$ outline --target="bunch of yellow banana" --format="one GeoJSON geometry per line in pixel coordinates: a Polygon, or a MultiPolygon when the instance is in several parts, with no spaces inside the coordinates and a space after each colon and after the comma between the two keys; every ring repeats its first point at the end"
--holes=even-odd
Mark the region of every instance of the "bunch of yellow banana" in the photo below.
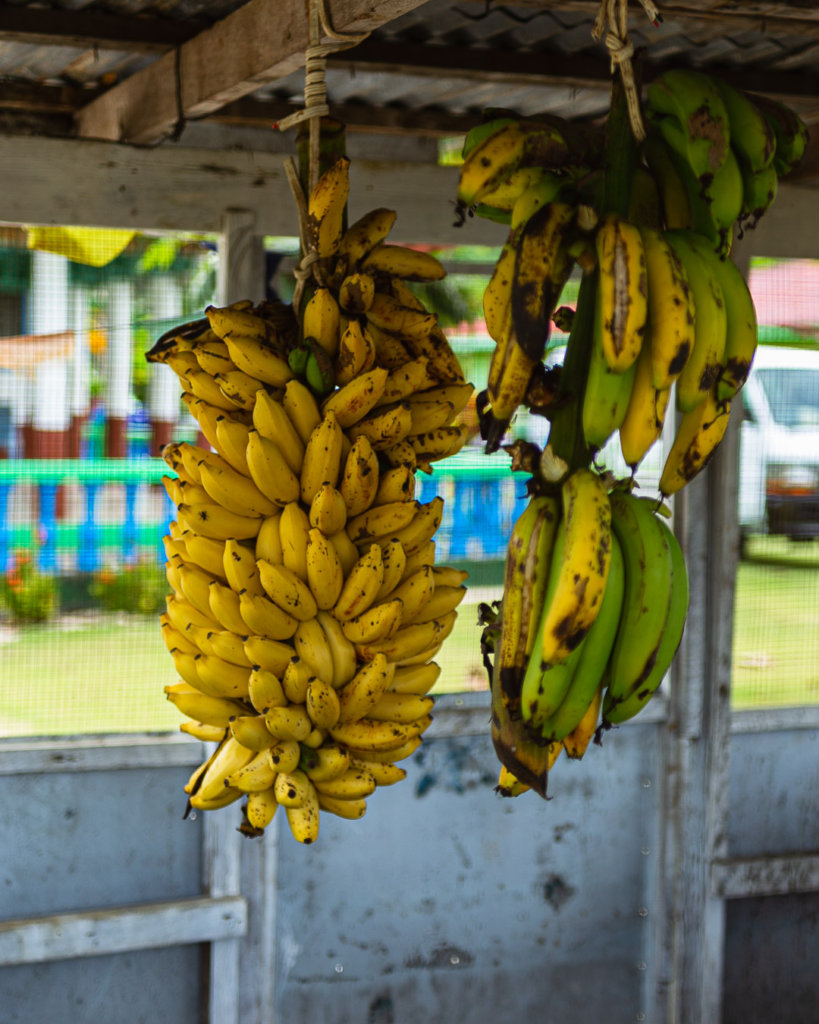
{"type": "Polygon", "coordinates": [[[610,487],[596,472],[581,468],[568,475],[558,493],[533,497],[513,528],[507,555],[505,584],[498,621],[486,628],[484,642],[491,649],[492,737],[501,768],[497,789],[504,796],[515,796],[531,788],[545,798],[549,772],[563,750],[569,758],[582,758],[598,731],[632,718],[648,703],[668,670],[681,639],[688,607],[687,573],[679,545],[648,499],[634,497],[627,489],[610,487]]]}
{"type": "Polygon", "coordinates": [[[208,307],[205,318],[165,334],[148,353],[149,360],[166,362],[179,374],[183,400],[202,431],[203,443],[173,442],[161,452],[171,471],[163,482],[177,512],[165,542],[170,589],[161,631],[180,678],[165,693],[185,717],[181,730],[217,746],[185,786],[191,810],[209,810],[243,800],[242,832],[258,836],[283,805],[291,832],[303,844],[317,839],[321,811],[352,819],[363,816],[371,792],[406,777],[398,762],[414,752],[431,721],[431,690],[441,673],[434,657],[453,628],[467,573],[435,563],[435,534],[443,518],[443,498],[416,501],[416,474],[461,448],[468,433],[458,420],[472,393],[446,338],[404,282],[439,278],[443,267],[426,252],[384,244],[395,214],[377,209],[343,231],[348,161],[340,160],[321,178],[309,198],[308,237],[317,255],[315,286],[306,288],[300,310],[272,303],[208,307]]]}

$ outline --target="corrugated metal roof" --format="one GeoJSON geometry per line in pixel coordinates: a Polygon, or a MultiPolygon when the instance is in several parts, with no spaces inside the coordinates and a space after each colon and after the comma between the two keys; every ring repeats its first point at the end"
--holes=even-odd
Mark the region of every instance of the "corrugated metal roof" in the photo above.
{"type": "MultiPolygon", "coordinates": [[[[565,4],[529,1],[516,6],[471,0],[431,0],[373,32],[364,48],[352,49],[330,60],[326,74],[330,102],[373,110],[439,111],[450,115],[468,115],[488,106],[506,106],[525,114],[547,110],[580,119],[604,113],[608,102],[606,51],[591,33],[596,4],[588,0],[566,0],[565,4]],[[481,59],[494,69],[505,62],[505,74],[481,72],[481,59]],[[385,67],[373,62],[383,47],[385,67]],[[517,63],[527,67],[514,80],[517,63]]],[[[742,85],[776,92],[786,87],[798,98],[792,103],[800,112],[819,111],[813,84],[819,40],[819,11],[814,7],[774,3],[692,0],[667,6],[669,13],[661,25],[652,28],[638,3],[630,6],[630,39],[652,68],[671,62],[737,74],[742,85]]],[[[21,32],[10,32],[0,17],[0,110],[27,111],[21,87],[75,84],[98,92],[148,66],[173,44],[134,38],[114,44],[87,45],[96,18],[133,19],[133,28],[171,26],[190,26],[192,34],[243,6],[234,0],[57,0],[48,11],[23,1],[5,9],[39,16],[44,34],[58,12],[76,17],[80,44],[61,41],[60,35],[32,41],[21,32]]],[[[284,101],[296,106],[302,102],[303,70],[258,89],[251,97],[259,102],[284,101]]],[[[48,96],[42,93],[38,110],[48,110],[48,96]]],[[[71,101],[80,106],[82,92],[71,101]]]]}

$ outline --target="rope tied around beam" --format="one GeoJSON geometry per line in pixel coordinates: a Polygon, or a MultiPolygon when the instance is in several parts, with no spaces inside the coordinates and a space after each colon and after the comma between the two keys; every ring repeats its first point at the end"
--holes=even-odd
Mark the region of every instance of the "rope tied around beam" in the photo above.
{"type": "MultiPolygon", "coordinates": [[[[274,128],[282,132],[307,120],[309,129],[309,151],[307,193],[311,192],[318,178],[320,154],[320,119],[329,115],[326,85],[326,60],[328,55],[357,45],[369,37],[369,32],[357,34],[337,32],[333,27],[326,8],[325,0],[309,0],[309,44],[305,51],[305,72],[304,107],[278,122],[274,128]],[[322,35],[329,38],[330,42],[321,42],[322,35]]],[[[318,255],[309,245],[306,228],[308,208],[305,190],[300,180],[295,162],[291,156],[285,163],[285,169],[298,212],[300,245],[302,256],[294,271],[296,282],[293,303],[297,309],[305,284],[315,272],[318,255]]]]}
{"type": "MultiPolygon", "coordinates": [[[[631,128],[637,142],[642,142],[646,136],[640,103],[640,97],[636,86],[631,59],[634,54],[634,47],[628,36],[628,0],[602,0],[594,23],[592,33],[593,38],[598,41],[602,39],[610,55],[612,73],[619,68],[623,85],[631,128]]],[[[639,0],[647,16],[656,28],[662,20],[662,16],[652,0],[639,0]]]]}

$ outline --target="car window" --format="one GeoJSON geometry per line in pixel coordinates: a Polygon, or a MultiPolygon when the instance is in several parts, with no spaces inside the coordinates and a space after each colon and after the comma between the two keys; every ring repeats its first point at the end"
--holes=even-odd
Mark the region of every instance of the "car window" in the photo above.
{"type": "Polygon", "coordinates": [[[765,393],[774,421],[781,426],[791,428],[814,427],[819,426],[819,371],[802,368],[760,368],[756,372],[765,393]]]}

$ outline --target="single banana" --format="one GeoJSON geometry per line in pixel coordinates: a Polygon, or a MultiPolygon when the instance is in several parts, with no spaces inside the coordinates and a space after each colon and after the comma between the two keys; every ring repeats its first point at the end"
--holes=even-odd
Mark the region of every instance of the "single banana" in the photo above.
{"type": "Polygon", "coordinates": [[[407,465],[386,469],[380,476],[373,504],[378,506],[398,501],[411,501],[415,499],[415,472],[407,465]]]}
{"type": "MultiPolygon", "coordinates": [[[[238,716],[231,720],[229,727],[231,735],[243,746],[258,753],[267,751],[276,742],[267,729],[265,724],[263,714],[238,716]]],[[[271,775],[273,771],[266,756],[263,761],[271,775]]],[[[271,777],[267,782],[257,788],[264,789],[273,783],[271,777]]],[[[239,785],[235,781],[229,785],[239,785]]],[[[237,788],[244,788],[240,784],[237,788]]]]}
{"type": "Polygon", "coordinates": [[[376,495],[379,479],[379,469],[378,460],[369,439],[362,435],[354,440],[346,458],[338,487],[346,506],[348,520],[361,514],[373,504],[376,495]]]}
{"type": "Polygon", "coordinates": [[[224,338],[232,360],[240,370],[258,382],[277,388],[282,388],[292,379],[293,373],[285,359],[265,343],[247,335],[235,335],[228,333],[224,338]]]}
{"type": "Polygon", "coordinates": [[[269,598],[244,592],[238,595],[240,613],[248,631],[275,640],[287,640],[294,636],[300,623],[298,619],[280,607],[269,598]]]}
{"type": "Polygon", "coordinates": [[[433,688],[440,677],[441,668],[436,662],[428,662],[424,664],[396,667],[394,675],[388,690],[398,693],[409,693],[421,696],[426,694],[433,688]]]}
{"type": "Polygon", "coordinates": [[[378,722],[365,718],[354,721],[340,723],[330,730],[331,737],[338,743],[346,747],[365,752],[371,757],[373,752],[389,751],[402,746],[420,733],[419,723],[402,723],[378,722]]]}
{"type": "Polygon", "coordinates": [[[625,462],[634,472],[650,448],[661,437],[671,393],[670,389],[658,390],[654,385],[651,340],[653,325],[650,321],[646,341],[636,361],[631,393],[625,415],[619,427],[620,446],[625,462]]]}
{"type": "Polygon", "coordinates": [[[562,743],[568,757],[572,759],[581,759],[591,743],[595,735],[602,705],[602,688],[598,688],[579,723],[571,733],[567,734],[562,743]]]}
{"type": "Polygon", "coordinates": [[[280,563],[284,561],[281,537],[281,511],[273,515],[264,518],[255,540],[255,554],[257,558],[261,558],[273,563],[280,563]]]}
{"type": "Polygon", "coordinates": [[[248,827],[256,834],[269,826],[272,822],[278,807],[272,786],[266,790],[259,792],[255,791],[248,793],[244,811],[248,827]]]}
{"type": "Polygon", "coordinates": [[[348,428],[348,435],[352,441],[360,436],[367,436],[375,452],[390,448],[408,436],[412,430],[412,413],[409,404],[405,402],[399,402],[388,406],[379,407],[362,418],[348,428]]]}
{"type": "Polygon", "coordinates": [[[637,690],[653,670],[668,618],[673,571],[671,553],[668,540],[650,500],[637,498],[622,490],[613,490],[609,496],[613,530],[623,554],[625,583],[620,623],[607,668],[608,690],[613,700],[623,700],[637,690]]]}
{"type": "Polygon", "coordinates": [[[639,228],[620,217],[609,214],[602,219],[595,234],[595,242],[599,271],[599,278],[596,300],[600,307],[598,314],[603,355],[609,368],[615,372],[622,373],[634,364],[642,347],[646,324],[648,291],[645,250],[639,228]]]}
{"type": "Polygon", "coordinates": [[[570,474],[561,489],[562,517],[559,529],[564,533],[564,547],[562,558],[552,562],[543,615],[540,625],[540,657],[544,666],[565,660],[587,632],[597,617],[605,590],[610,561],[611,512],[606,487],[602,479],[590,470],[582,468],[570,474]]]}
{"type": "Polygon", "coordinates": [[[334,674],[333,652],[325,632],[316,618],[306,621],[300,622],[294,636],[294,645],[297,654],[312,671],[317,676],[327,682],[332,682],[334,674]]]}
{"type": "Polygon", "coordinates": [[[349,172],[350,162],[347,157],[341,155],[320,177],[311,191],[307,201],[306,240],[309,248],[315,250],[321,260],[331,257],[338,251],[343,233],[344,217],[349,190],[349,172]]]}
{"type": "Polygon", "coordinates": [[[648,346],[651,352],[652,382],[657,390],[667,390],[682,371],[694,346],[696,309],[685,266],[662,233],[653,228],[640,228],[645,251],[648,289],[648,346]]]}
{"type": "Polygon", "coordinates": [[[304,742],[312,731],[313,726],[304,706],[300,705],[276,706],[269,708],[264,717],[266,727],[276,740],[304,742]]]}
{"type": "Polygon", "coordinates": [[[240,595],[233,591],[230,587],[215,581],[209,586],[209,599],[211,612],[219,627],[241,635],[248,633],[248,627],[242,615],[240,595]]]}
{"type": "Polygon", "coordinates": [[[318,794],[312,788],[308,800],[303,804],[297,807],[286,807],[285,810],[287,819],[293,838],[298,842],[304,845],[310,845],[318,839],[319,831],[320,808],[318,794]]]}
{"type": "Polygon", "coordinates": [[[342,236],[338,248],[336,277],[340,280],[359,267],[368,254],[387,237],[395,221],[397,215],[395,211],[384,208],[376,208],[369,211],[348,227],[342,236]]]}
{"type": "Polygon", "coordinates": [[[397,632],[402,622],[403,603],[398,599],[389,600],[373,605],[357,616],[342,623],[342,629],[346,638],[355,645],[370,645],[386,640],[397,632]]]}
{"type": "Polygon", "coordinates": [[[470,428],[465,424],[450,426],[444,426],[416,435],[411,435],[407,439],[414,451],[418,465],[423,467],[430,463],[448,458],[460,451],[470,438],[470,428]]]}
{"type": "Polygon", "coordinates": [[[384,560],[382,556],[382,548],[373,542],[360,557],[345,578],[338,600],[332,610],[333,616],[342,623],[355,617],[368,609],[375,601],[384,580],[384,560]]]}
{"type": "Polygon", "coordinates": [[[446,271],[438,259],[430,253],[404,246],[387,244],[383,242],[372,249],[362,262],[362,268],[368,273],[377,275],[382,274],[399,278],[406,281],[426,282],[442,280],[446,275],[446,271]]]}
{"type": "Polygon", "coordinates": [[[779,178],[775,166],[771,165],[755,172],[742,167],[742,202],[738,218],[742,229],[754,229],[761,218],[772,204],[778,194],[779,178]]]}
{"type": "Polygon", "coordinates": [[[345,578],[352,569],[359,556],[359,552],[356,546],[350,539],[345,529],[337,532],[337,533],[330,535],[328,539],[333,546],[339,559],[345,578]]]}
{"type": "Polygon", "coordinates": [[[337,299],[328,287],[317,287],[304,304],[302,312],[302,331],[304,339],[310,339],[318,344],[328,355],[333,356],[337,353],[340,333],[340,311],[337,299]]]}
{"type": "Polygon", "coordinates": [[[279,529],[282,554],[281,560],[285,567],[289,569],[306,582],[307,578],[306,554],[310,528],[309,517],[299,502],[293,501],[284,506],[279,521],[279,529]]]}
{"type": "Polygon", "coordinates": [[[212,378],[225,396],[232,400],[237,407],[252,414],[256,399],[256,395],[259,389],[259,381],[243,371],[238,369],[234,369],[223,373],[216,374],[212,378]]]}
{"type": "Polygon", "coordinates": [[[318,792],[318,801],[320,810],[337,816],[347,820],[358,820],[366,814],[366,799],[343,799],[332,797],[325,793],[318,792]]]}
{"type": "Polygon", "coordinates": [[[435,588],[435,584],[431,565],[425,565],[397,586],[386,598],[387,602],[400,600],[402,605],[401,609],[400,624],[405,625],[415,622],[426,621],[440,617],[453,609],[449,607],[440,607],[437,615],[434,609],[430,611],[430,604],[435,588]]]}
{"type": "Polygon", "coordinates": [[[412,506],[417,504],[417,509],[408,524],[391,532],[390,539],[396,539],[400,541],[408,560],[428,542],[432,539],[443,521],[444,501],[440,494],[425,503],[405,502],[399,504],[412,506]]]}
{"type": "MultiPolygon", "coordinates": [[[[626,414],[632,389],[636,367],[634,363],[622,372],[615,372],[609,365],[604,352],[603,343],[604,332],[601,305],[595,299],[594,322],[582,408],[582,425],[585,442],[594,450],[599,450],[620,426],[626,414]]],[[[595,296],[600,283],[598,278],[595,289],[595,296]]]]}
{"type": "MultiPolygon", "coordinates": [[[[366,314],[366,323],[373,325],[381,331],[389,332],[408,343],[413,339],[427,335],[437,323],[436,315],[425,310],[420,310],[412,306],[403,304],[385,292],[376,290],[372,303],[366,314]]],[[[376,336],[376,348],[378,351],[378,337],[376,336]]]]}
{"type": "Polygon", "coordinates": [[[318,609],[329,610],[335,606],[341,593],[344,581],[343,568],[333,545],[325,534],[320,529],[310,528],[306,553],[307,582],[318,609]]]}
{"type": "Polygon", "coordinates": [[[248,658],[252,665],[273,673],[280,679],[293,653],[293,649],[290,645],[262,635],[247,635],[244,640],[243,645],[248,658]]]}
{"type": "Polygon", "coordinates": [[[392,692],[388,688],[366,714],[370,719],[403,723],[412,723],[430,714],[434,704],[434,698],[425,696],[392,692]]]}
{"type": "Polygon", "coordinates": [[[263,520],[261,516],[249,516],[237,514],[226,509],[215,502],[209,503],[200,502],[180,505],[177,510],[177,518],[184,529],[211,539],[224,541],[232,537],[239,539],[249,539],[256,536],[263,520]]]}
{"type": "Polygon", "coordinates": [[[308,685],[306,694],[305,705],[308,715],[315,726],[321,729],[328,730],[338,723],[340,712],[340,702],[338,694],[330,682],[314,677],[308,685]]]}
{"type": "Polygon", "coordinates": [[[225,414],[217,418],[215,426],[216,434],[216,442],[214,446],[224,459],[231,467],[249,478],[250,474],[246,452],[250,425],[229,414],[225,414]]]}
{"type": "Polygon", "coordinates": [[[683,554],[678,541],[666,524],[660,520],[661,529],[665,532],[671,554],[672,574],[671,592],[668,616],[660,643],[657,648],[656,660],[648,675],[631,695],[618,702],[607,689],[604,695],[602,716],[605,728],[623,722],[633,717],[646,705],[658,688],[673,660],[682,638],[689,605],[689,586],[687,570],[683,554]]]}
{"type": "Polygon", "coordinates": [[[722,287],[711,271],[700,252],[691,242],[689,234],[679,231],[670,231],[665,236],[685,267],[693,297],[695,310],[695,332],[694,345],[687,361],[676,383],[676,404],[681,411],[688,412],[695,408],[711,391],[721,372],[727,337],[727,314],[722,287]]]}
{"type": "Polygon", "coordinates": [[[307,442],[302,470],[299,482],[301,500],[308,508],[323,483],[327,482],[334,486],[338,484],[340,475],[343,445],[343,433],[333,411],[327,413],[313,430],[307,442]]]}
{"type": "MultiPolygon", "coordinates": [[[[262,750],[244,766],[228,776],[226,781],[227,785],[240,789],[243,793],[262,792],[269,790],[273,785],[276,773],[270,764],[266,749],[262,750]]],[[[274,742],[271,736],[271,743],[274,742]]]]}
{"type": "Polygon", "coordinates": [[[271,508],[265,514],[269,515],[276,508],[298,499],[300,491],[299,479],[290,468],[279,445],[261,434],[255,428],[250,430],[248,435],[247,456],[251,477],[256,486],[270,500],[271,508]]]}
{"type": "Polygon", "coordinates": [[[447,586],[435,582],[434,568],[430,566],[430,575],[434,587],[434,591],[431,596],[421,609],[413,616],[408,616],[405,608],[405,621],[424,622],[430,619],[440,619],[459,606],[467,594],[467,588],[463,586],[447,586]]]}
{"type": "Polygon", "coordinates": [[[251,670],[248,682],[248,699],[255,710],[261,715],[265,714],[269,708],[276,706],[286,706],[288,702],[279,677],[273,672],[256,664],[251,670]]]}
{"type": "Polygon", "coordinates": [[[277,606],[299,621],[303,621],[314,618],[318,609],[311,587],[297,575],[283,565],[271,563],[259,558],[256,564],[259,578],[265,593],[277,606]]]}
{"type": "Polygon", "coordinates": [[[423,561],[419,560],[418,566],[412,566],[410,572],[407,571],[408,558],[401,541],[396,538],[392,538],[385,543],[379,543],[383,568],[382,581],[375,595],[375,602],[381,602],[403,580],[423,564],[433,564],[435,550],[433,541],[430,550],[426,544],[418,554],[423,556],[423,561]]]}
{"type": "Polygon", "coordinates": [[[419,624],[414,624],[400,628],[390,636],[383,640],[356,644],[357,654],[361,660],[368,661],[380,653],[386,654],[387,660],[394,663],[405,662],[409,659],[435,648],[448,636],[454,625],[456,613],[452,612],[441,619],[419,624]]]}
{"type": "Polygon", "coordinates": [[[597,700],[618,629],[623,600],[625,581],[624,558],[616,537],[612,534],[610,568],[599,614],[578,649],[578,656],[567,692],[552,714],[538,723],[540,733],[547,742],[562,741],[580,725],[590,705],[597,700]]]}
{"type": "Polygon", "coordinates": [[[371,306],[375,291],[376,283],[371,273],[354,272],[342,278],[338,291],[338,302],[341,309],[350,316],[358,316],[366,313],[371,306]]]}
{"type": "Polygon", "coordinates": [[[328,483],[324,483],[316,493],[311,504],[308,517],[311,527],[320,529],[325,535],[329,536],[343,529],[346,525],[348,512],[344,497],[339,489],[328,483]]]}
{"type": "Polygon", "coordinates": [[[323,630],[332,655],[333,669],[332,684],[334,688],[338,689],[354,677],[358,668],[355,647],[345,636],[340,622],[330,613],[320,609],[317,615],[317,619],[323,630]]]}
{"type": "Polygon", "coordinates": [[[414,501],[395,501],[380,505],[372,505],[363,512],[348,519],[346,531],[353,543],[360,545],[379,538],[400,537],[400,531],[412,523],[422,508],[421,503],[414,501]]]}
{"type": "Polygon", "coordinates": [[[282,688],[286,698],[292,704],[304,704],[308,687],[311,679],[316,677],[312,666],[299,655],[293,654],[288,662],[281,680],[282,688]]]}
{"type": "Polygon", "coordinates": [[[315,398],[312,393],[303,382],[293,379],[286,384],[282,398],[282,404],[305,447],[314,429],[321,421],[321,414],[315,398]]]}
{"type": "Polygon", "coordinates": [[[390,370],[383,393],[377,405],[390,404],[408,399],[416,393],[438,385],[437,378],[432,375],[429,368],[429,360],[425,355],[415,358],[411,358],[390,370]]]}
{"type": "Polygon", "coordinates": [[[674,494],[693,479],[708,463],[722,440],[728,425],[730,403],[718,401],[713,388],[696,407],[681,417],[673,443],[665,462],[659,484],[660,493],[665,497],[674,494]]]}
{"type": "Polygon", "coordinates": [[[247,713],[247,708],[242,702],[229,699],[213,697],[203,694],[187,684],[170,684],[164,688],[167,699],[176,706],[181,713],[194,721],[226,729],[232,717],[247,713]]]}
{"type": "Polygon", "coordinates": [[[346,429],[359,422],[375,407],[383,393],[389,373],[382,367],[375,368],[354,378],[351,382],[336,390],[321,405],[322,415],[326,415],[328,411],[332,411],[342,429],[346,429]]]}
{"type": "Polygon", "coordinates": [[[256,400],[253,410],[253,425],[260,435],[276,443],[293,474],[300,474],[304,453],[304,443],[280,400],[261,388],[256,395],[256,400]]]}
{"type": "Polygon", "coordinates": [[[334,365],[336,381],[339,386],[343,386],[351,382],[355,377],[372,369],[376,361],[376,348],[372,336],[363,330],[360,320],[352,317],[346,325],[340,336],[338,350],[336,354],[334,365]]]}
{"type": "Polygon", "coordinates": [[[365,768],[357,766],[351,766],[343,775],[331,780],[315,782],[315,787],[320,796],[322,795],[337,799],[344,799],[353,800],[364,799],[376,790],[376,782],[373,774],[365,768]]]}
{"type": "Polygon", "coordinates": [[[219,504],[229,511],[242,516],[268,516],[276,511],[277,505],[257,487],[253,480],[233,469],[230,465],[216,466],[203,461],[200,465],[200,475],[203,487],[211,500],[219,504]]]}

